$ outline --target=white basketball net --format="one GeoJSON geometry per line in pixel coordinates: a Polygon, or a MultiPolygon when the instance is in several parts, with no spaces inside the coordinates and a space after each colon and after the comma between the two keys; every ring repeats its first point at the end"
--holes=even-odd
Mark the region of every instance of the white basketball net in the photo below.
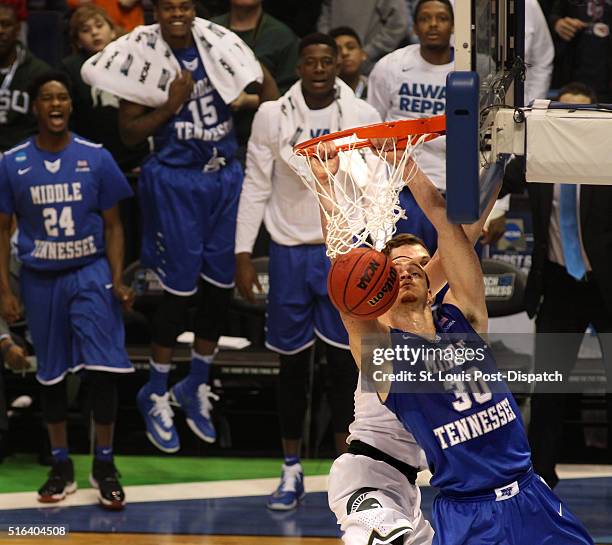
{"type": "Polygon", "coordinates": [[[349,144],[350,148],[339,153],[340,165],[337,173],[331,173],[323,159],[324,148],[319,145],[315,154],[310,157],[295,154],[292,166],[304,183],[316,197],[327,220],[327,255],[331,258],[347,253],[354,248],[366,245],[380,251],[395,232],[397,220],[407,217],[399,202],[399,193],[412,179],[417,170],[415,166],[404,172],[409,159],[415,151],[426,139],[428,135],[424,134],[404,149],[397,149],[393,139],[387,139],[381,149],[389,148],[387,152],[371,149],[354,149],[355,137],[335,141],[336,145],[349,144]],[[328,175],[329,183],[320,183],[312,173],[310,166],[315,159],[320,159],[328,175]],[[396,158],[394,165],[386,161],[385,154],[396,158]]]}

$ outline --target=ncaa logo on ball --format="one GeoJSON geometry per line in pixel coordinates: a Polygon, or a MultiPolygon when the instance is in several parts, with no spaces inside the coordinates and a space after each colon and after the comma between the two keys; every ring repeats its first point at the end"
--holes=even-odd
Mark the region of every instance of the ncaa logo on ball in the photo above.
{"type": "Polygon", "coordinates": [[[367,268],[361,277],[357,287],[362,290],[366,290],[374,274],[378,269],[379,265],[376,261],[372,260],[367,266],[367,268]]]}
{"type": "Polygon", "coordinates": [[[395,268],[391,267],[386,281],[379,292],[371,299],[368,302],[369,305],[374,306],[382,299],[385,293],[389,293],[393,292],[394,287],[397,276],[397,272],[395,268]]]}

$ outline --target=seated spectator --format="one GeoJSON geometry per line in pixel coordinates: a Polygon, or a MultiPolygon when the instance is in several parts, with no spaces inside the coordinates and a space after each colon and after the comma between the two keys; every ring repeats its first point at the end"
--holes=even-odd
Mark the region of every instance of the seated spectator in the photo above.
{"type": "MultiPolygon", "coordinates": [[[[141,0],[93,0],[92,3],[104,9],[115,26],[119,27],[128,33],[136,27],[144,24],[144,12],[141,0]]],[[[75,10],[82,5],[90,3],[90,0],[67,0],[68,5],[71,9],[75,10]]]]}
{"type": "Polygon", "coordinates": [[[360,38],[354,30],[349,27],[337,27],[328,33],[335,40],[339,50],[340,65],[339,70],[339,77],[354,90],[357,98],[365,99],[367,96],[367,77],[362,74],[362,66],[367,58],[367,56],[363,49],[360,38]]]}
{"type": "Polygon", "coordinates": [[[327,33],[333,28],[340,26],[348,26],[354,29],[360,37],[367,57],[364,67],[364,72],[368,74],[377,60],[394,50],[406,36],[408,23],[408,12],[405,0],[370,0],[361,3],[357,10],[355,0],[324,0],[317,26],[319,32],[327,33]]]}
{"type": "Polygon", "coordinates": [[[0,0],[0,152],[12,147],[17,143],[35,132],[36,122],[30,111],[30,100],[27,89],[32,79],[49,69],[45,63],[35,57],[19,42],[20,26],[17,4],[8,0],[0,0]]]}
{"type": "Polygon", "coordinates": [[[553,79],[553,88],[559,88],[573,81],[585,83],[594,89],[601,102],[612,102],[612,39],[610,35],[610,26],[612,22],[612,5],[608,2],[576,2],[569,0],[556,0],[552,6],[549,21],[552,28],[556,51],[555,68],[553,79]]]}
{"type": "MultiPolygon", "coordinates": [[[[254,52],[259,61],[269,70],[279,89],[280,94],[284,94],[297,79],[296,69],[297,61],[298,38],[290,28],[280,21],[263,11],[262,0],[230,0],[230,11],[211,20],[235,32],[254,52]]],[[[250,134],[251,126],[256,108],[234,113],[238,141],[244,156],[250,134]]]]}
{"type": "Polygon", "coordinates": [[[119,101],[117,97],[107,92],[89,86],[82,79],[80,74],[81,66],[92,55],[100,51],[117,37],[117,29],[103,8],[93,4],[86,4],[79,7],[71,16],[69,30],[74,53],[62,60],[61,69],[67,73],[73,85],[72,91],[74,110],[71,120],[71,129],[84,137],[103,144],[112,154],[122,170],[127,171],[139,166],[142,160],[149,150],[146,143],[135,147],[127,147],[121,141],[118,128],[118,113],[119,101]]]}

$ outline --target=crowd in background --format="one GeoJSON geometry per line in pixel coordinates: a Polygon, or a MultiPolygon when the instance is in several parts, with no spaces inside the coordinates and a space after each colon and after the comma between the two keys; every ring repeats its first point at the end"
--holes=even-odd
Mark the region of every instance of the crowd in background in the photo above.
{"type": "MultiPolygon", "coordinates": [[[[337,74],[359,99],[366,99],[373,108],[371,122],[434,114],[436,105],[420,112],[393,97],[397,63],[410,62],[432,88],[443,87],[446,75],[453,68],[451,51],[452,15],[432,33],[425,33],[414,18],[417,0],[324,0],[320,1],[196,0],[196,13],[230,29],[251,48],[264,68],[263,82],[252,83],[228,106],[236,131],[237,144],[234,156],[248,170],[244,187],[249,187],[249,171],[266,171],[249,152],[249,146],[271,146],[250,130],[259,120],[261,131],[266,129],[260,104],[272,85],[268,99],[291,93],[295,82],[314,78],[299,61],[307,47],[326,45],[321,36],[300,45],[300,38],[318,32],[329,35],[339,59],[337,74]],[[432,45],[419,50],[419,41],[432,45]]],[[[80,70],[90,57],[139,25],[152,23],[155,7],[146,0],[98,0],[91,2],[52,0],[0,0],[0,152],[8,151],[36,131],[40,123],[30,110],[35,97],[27,95],[32,82],[52,67],[64,73],[70,86],[72,102],[71,130],[89,140],[103,144],[123,172],[138,174],[153,148],[159,154],[156,131],[140,132],[138,138],[126,138],[140,114],[108,92],[86,84],[80,70]],[[55,21],[55,26],[43,34],[40,20],[55,21]]],[[[593,102],[612,102],[612,6],[604,0],[588,0],[578,3],[568,0],[526,0],[526,101],[558,95],[561,88],[568,95],[593,102]]],[[[585,270],[569,279],[565,269],[568,257],[559,248],[541,251],[555,239],[560,248],[564,234],[558,220],[562,196],[530,194],[534,214],[547,218],[536,238],[541,260],[533,266],[539,276],[557,283],[542,294],[542,286],[529,314],[538,316],[538,332],[581,331],[596,320],[599,332],[612,331],[612,305],[592,317],[597,301],[607,300],[599,279],[612,255],[589,249],[598,234],[581,233],[588,258],[585,270]],[[570,323],[551,320],[557,311],[544,304],[561,292],[576,294],[576,305],[584,305],[580,319],[570,323]]],[[[281,378],[287,386],[281,416],[292,413],[282,430],[284,454],[283,481],[269,507],[282,509],[293,508],[303,490],[298,467],[304,408],[296,401],[304,377],[286,369],[307,368],[309,335],[302,341],[284,346],[282,341],[268,343],[281,355],[281,378]],[[286,474],[292,474],[294,486],[287,497],[286,474]]],[[[209,366],[216,349],[216,341],[206,344],[211,325],[207,316],[201,316],[201,341],[196,347],[190,376],[206,410],[194,409],[192,430],[205,441],[215,440],[209,420],[211,391],[207,387],[209,366]]],[[[554,468],[561,421],[547,397],[537,397],[533,413],[541,415],[533,445],[536,469],[553,486],[557,479],[554,468]],[[556,422],[545,431],[543,422],[556,422]]],[[[151,383],[138,400],[142,411],[155,413],[167,425],[167,366],[172,356],[171,343],[160,336],[154,340],[151,383]]],[[[407,192],[401,199],[410,219],[400,230],[420,235],[432,253],[436,246],[435,236],[407,192]]],[[[328,360],[336,359],[346,379],[342,403],[353,394],[357,379],[353,366],[341,349],[347,344],[340,337],[329,342],[328,360]]],[[[27,365],[23,349],[12,342],[6,325],[0,324],[0,346],[4,361],[16,368],[27,365]]],[[[426,154],[424,169],[441,192],[445,190],[444,146],[426,154]]],[[[238,254],[237,286],[250,296],[250,259],[255,237],[238,254]]],[[[501,204],[490,222],[483,242],[493,243],[504,233],[506,205],[501,204]]],[[[352,415],[345,415],[334,423],[339,453],[343,448],[352,415]]],[[[149,438],[160,449],[170,453],[178,450],[178,438],[151,437],[154,427],[148,428],[149,438]]],[[[312,240],[294,239],[271,232],[274,245],[314,244],[312,240]]],[[[203,270],[202,277],[226,289],[233,281],[203,270]]],[[[517,191],[523,191],[520,168],[508,182],[517,191]]],[[[220,305],[228,304],[224,293],[207,292],[220,305]]],[[[0,394],[0,435],[7,428],[0,394]]],[[[188,383],[171,391],[174,400],[180,403],[181,390],[192,386],[188,383]]],[[[603,191],[594,201],[608,203],[610,197],[603,191]]],[[[176,301],[168,302],[169,316],[175,309],[176,301]]],[[[258,228],[265,212],[251,224],[258,228]]],[[[12,263],[12,272],[17,276],[19,264],[12,263]]],[[[168,289],[176,295],[182,288],[168,289]]],[[[587,206],[584,195],[580,207],[587,206]]]]}

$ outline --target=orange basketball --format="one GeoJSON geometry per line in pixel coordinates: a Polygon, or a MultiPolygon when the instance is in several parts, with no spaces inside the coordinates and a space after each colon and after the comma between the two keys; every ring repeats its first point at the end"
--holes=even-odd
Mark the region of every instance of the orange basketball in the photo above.
{"type": "Polygon", "coordinates": [[[370,248],[358,248],[335,259],[328,276],[328,293],[333,304],[342,312],[347,314],[356,319],[373,319],[385,313],[394,304],[399,288],[399,280],[397,272],[386,255],[370,248]]]}

